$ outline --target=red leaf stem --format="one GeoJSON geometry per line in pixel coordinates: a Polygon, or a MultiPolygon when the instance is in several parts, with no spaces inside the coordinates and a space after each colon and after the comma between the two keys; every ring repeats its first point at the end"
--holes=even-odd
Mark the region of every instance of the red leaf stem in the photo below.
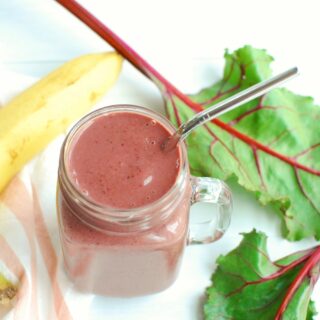
{"type": "Polygon", "coordinates": [[[296,161],[295,158],[289,157],[282,154],[257,141],[246,135],[240,132],[229,125],[225,123],[218,119],[215,119],[211,121],[214,123],[222,129],[228,132],[232,135],[245,142],[253,148],[255,147],[255,148],[265,152],[266,153],[287,163],[293,167],[315,175],[320,177],[320,171],[306,166],[296,161]]]}
{"type": "Polygon", "coordinates": [[[288,289],[284,299],[281,304],[275,317],[275,320],[281,320],[282,316],[295,293],[299,287],[306,277],[310,277],[310,274],[313,268],[319,263],[320,259],[320,247],[317,247],[315,251],[313,253],[309,258],[298,274],[297,276],[288,289]]]}
{"type": "MultiPolygon", "coordinates": [[[[319,250],[320,250],[320,246],[316,248],[312,249],[305,255],[287,265],[281,266],[279,270],[268,276],[263,277],[259,275],[260,279],[252,281],[244,281],[244,284],[240,286],[240,287],[233,291],[228,293],[227,297],[231,296],[238,293],[248,286],[250,285],[254,285],[262,283],[276,279],[283,275],[297,266],[312,258],[318,249],[319,250]]],[[[251,267],[249,263],[246,262],[248,266],[252,271],[256,273],[256,271],[251,267]]],[[[242,259],[244,262],[243,258],[242,259]]]]}

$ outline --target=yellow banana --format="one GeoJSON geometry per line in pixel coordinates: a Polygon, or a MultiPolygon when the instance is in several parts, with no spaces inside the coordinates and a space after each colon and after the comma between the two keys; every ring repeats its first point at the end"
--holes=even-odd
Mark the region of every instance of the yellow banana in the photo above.
{"type": "Polygon", "coordinates": [[[16,295],[17,289],[16,287],[7,280],[0,274],[0,305],[8,304],[12,298],[16,295]]]}
{"type": "Polygon", "coordinates": [[[68,62],[39,81],[31,87],[16,97],[0,110],[0,193],[15,174],[20,170],[22,166],[41,150],[54,138],[61,133],[74,121],[86,113],[100,99],[116,80],[121,69],[122,59],[117,53],[88,54],[75,59],[68,62]]]}

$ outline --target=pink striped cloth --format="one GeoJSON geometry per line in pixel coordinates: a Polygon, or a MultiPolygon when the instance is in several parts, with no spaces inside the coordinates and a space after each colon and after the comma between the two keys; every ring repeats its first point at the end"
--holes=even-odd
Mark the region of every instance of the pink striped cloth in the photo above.
{"type": "MultiPolygon", "coordinates": [[[[18,293],[11,306],[4,309],[0,306],[0,319],[13,319],[18,320],[57,319],[61,320],[78,319],[90,319],[88,312],[93,296],[75,291],[63,271],[55,205],[57,170],[59,152],[64,136],[61,135],[47,147],[45,151],[40,154],[24,167],[22,171],[13,179],[6,189],[0,196],[0,270],[12,281],[19,284],[18,293]]],[[[0,98],[3,105],[15,92],[11,88],[5,91],[1,87],[0,98]]],[[[11,83],[15,83],[15,88],[20,90],[31,82],[23,77],[20,84],[16,77],[11,83]]],[[[14,75],[8,74],[9,79],[14,75]]]]}

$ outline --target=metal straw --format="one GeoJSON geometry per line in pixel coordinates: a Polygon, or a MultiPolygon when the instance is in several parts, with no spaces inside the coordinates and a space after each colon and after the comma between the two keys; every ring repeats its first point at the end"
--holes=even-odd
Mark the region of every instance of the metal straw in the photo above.
{"type": "Polygon", "coordinates": [[[193,130],[207,122],[222,115],[223,114],[240,106],[268,92],[279,85],[298,74],[298,68],[295,67],[264,81],[263,81],[248,88],[212,106],[197,114],[188,121],[180,126],[174,134],[166,139],[162,145],[164,151],[169,151],[175,148],[175,147],[179,142],[184,140],[193,130]]]}

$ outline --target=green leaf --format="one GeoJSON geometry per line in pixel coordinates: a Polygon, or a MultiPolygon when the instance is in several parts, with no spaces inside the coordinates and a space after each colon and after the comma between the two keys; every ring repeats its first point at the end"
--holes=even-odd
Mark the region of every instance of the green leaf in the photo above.
{"type": "MultiPolygon", "coordinates": [[[[295,94],[285,89],[276,89],[261,98],[250,102],[195,130],[187,140],[191,170],[194,175],[215,177],[225,180],[234,176],[239,184],[256,195],[261,203],[274,205],[282,221],[282,229],[284,236],[291,240],[297,240],[311,236],[320,239],[320,156],[320,107],[314,104],[313,99],[295,94]]],[[[178,125],[186,121],[197,112],[241,90],[270,77],[272,73],[270,65],[273,59],[266,51],[246,46],[231,53],[225,52],[225,66],[222,80],[188,98],[167,87],[163,94],[165,98],[167,114],[171,121],[178,125]]]]}
{"type": "Polygon", "coordinates": [[[207,290],[207,299],[204,306],[205,320],[231,319],[242,320],[280,320],[300,320],[311,319],[316,314],[314,305],[310,300],[313,287],[318,278],[319,274],[320,246],[303,252],[299,252],[272,263],[266,249],[267,239],[266,235],[255,230],[250,233],[244,234],[243,239],[238,247],[226,255],[218,257],[216,270],[212,277],[212,284],[207,290]],[[293,284],[296,288],[292,289],[293,284]]]}
{"type": "Polygon", "coordinates": [[[313,320],[314,316],[318,314],[315,308],[315,305],[314,301],[310,301],[308,308],[306,320],[313,320]]]}

